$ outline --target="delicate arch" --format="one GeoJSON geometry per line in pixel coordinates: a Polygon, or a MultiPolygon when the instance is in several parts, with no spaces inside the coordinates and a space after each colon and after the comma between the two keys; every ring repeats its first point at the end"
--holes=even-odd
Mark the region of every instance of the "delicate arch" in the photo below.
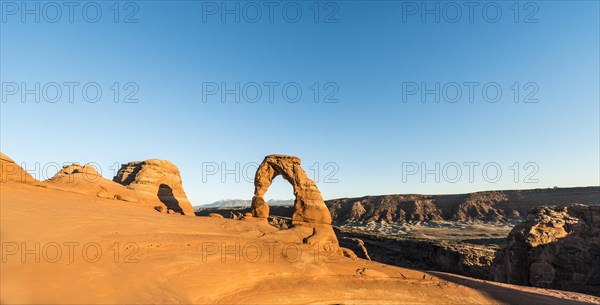
{"type": "Polygon", "coordinates": [[[254,181],[255,189],[254,195],[252,201],[252,212],[255,217],[262,218],[267,218],[269,214],[269,207],[263,197],[270,186],[274,178],[280,175],[292,185],[295,198],[294,205],[294,212],[292,216],[292,221],[297,222],[331,224],[331,216],[315,183],[306,174],[300,165],[301,161],[298,157],[283,155],[268,155],[263,161],[257,170],[254,181]]]}

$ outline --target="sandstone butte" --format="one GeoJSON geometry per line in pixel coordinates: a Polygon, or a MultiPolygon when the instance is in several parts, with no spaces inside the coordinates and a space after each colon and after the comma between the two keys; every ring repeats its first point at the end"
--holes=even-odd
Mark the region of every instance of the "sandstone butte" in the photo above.
{"type": "Polygon", "coordinates": [[[150,160],[131,162],[124,164],[113,179],[113,181],[125,186],[136,194],[142,200],[159,205],[163,205],[177,213],[194,216],[194,210],[184,191],[179,169],[172,163],[166,160],[150,159],[150,160]]]}
{"type": "MultiPolygon", "coordinates": [[[[0,277],[0,298],[2,303],[134,304],[172,304],[243,303],[247,304],[316,303],[397,304],[599,304],[600,299],[585,294],[491,282],[440,272],[429,272],[396,267],[354,257],[345,257],[341,252],[314,247],[319,241],[308,242],[307,238],[315,228],[329,226],[327,215],[314,212],[322,210],[312,185],[298,187],[311,192],[297,194],[298,208],[293,229],[280,230],[261,220],[266,214],[244,215],[258,221],[243,221],[213,217],[180,217],[160,213],[146,204],[115,199],[109,196],[97,196],[96,189],[75,191],[55,187],[49,182],[30,183],[27,179],[4,179],[0,185],[0,237],[2,241],[2,257],[0,277]]],[[[154,189],[133,182],[140,177],[134,165],[130,173],[119,175],[124,185],[140,200],[139,192],[154,194],[154,189]]],[[[291,164],[278,160],[297,174],[291,175],[287,168],[279,173],[289,178],[302,176],[295,161],[291,164]]],[[[85,166],[66,168],[55,178],[68,177],[85,166]]],[[[178,204],[182,198],[173,185],[169,185],[178,204]]],[[[2,156],[2,164],[17,164],[2,156]]],[[[18,169],[11,168],[11,175],[21,175],[18,169]]],[[[259,197],[263,188],[267,184],[259,184],[259,197]]],[[[87,188],[86,183],[76,188],[87,188]]],[[[124,191],[117,186],[114,191],[124,191]]]]}

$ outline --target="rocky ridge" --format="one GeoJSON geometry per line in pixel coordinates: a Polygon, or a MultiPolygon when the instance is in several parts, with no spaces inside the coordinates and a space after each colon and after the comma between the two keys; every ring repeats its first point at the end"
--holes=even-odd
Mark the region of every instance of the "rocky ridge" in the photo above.
{"type": "Polygon", "coordinates": [[[329,200],[325,202],[331,212],[334,224],[339,225],[352,222],[392,222],[431,221],[439,220],[458,221],[508,222],[523,219],[530,209],[537,206],[542,206],[566,204],[575,202],[583,204],[594,205],[600,204],[600,187],[576,187],[572,188],[559,188],[520,190],[490,191],[451,195],[422,195],[418,194],[396,195],[368,196],[356,198],[344,198],[329,200]]]}

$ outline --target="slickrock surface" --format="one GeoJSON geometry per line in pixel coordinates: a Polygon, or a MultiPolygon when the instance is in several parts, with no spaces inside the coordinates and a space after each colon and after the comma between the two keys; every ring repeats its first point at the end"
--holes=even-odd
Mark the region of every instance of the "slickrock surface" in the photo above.
{"type": "Polygon", "coordinates": [[[0,195],[0,237],[6,259],[1,262],[0,283],[0,299],[7,304],[174,304],[243,303],[247,304],[316,303],[339,304],[554,304],[569,305],[600,304],[600,299],[584,294],[488,282],[448,274],[424,272],[359,259],[355,260],[327,252],[315,253],[316,248],[302,242],[302,236],[293,230],[279,230],[265,223],[206,217],[174,217],[143,207],[88,195],[9,181],[2,185],[0,195]],[[61,256],[56,255],[57,247],[63,251],[61,256]],[[26,248],[30,254],[22,255],[26,248]]]}
{"type": "Polygon", "coordinates": [[[38,181],[24,170],[20,165],[16,164],[14,160],[4,154],[5,153],[0,152],[0,182],[11,181],[27,183],[34,183],[38,181]]]}
{"type": "Polygon", "coordinates": [[[125,186],[143,201],[149,202],[153,207],[157,204],[162,204],[177,213],[194,216],[194,210],[184,191],[179,169],[172,163],[166,160],[150,159],[151,160],[130,162],[122,165],[116,176],[113,179],[113,181],[125,186]]]}
{"type": "Polygon", "coordinates": [[[509,283],[584,292],[600,295],[600,206],[588,206],[577,204],[563,206],[534,208],[528,215],[524,222],[515,226],[508,236],[508,245],[495,259],[495,276],[496,280],[509,283]]]}
{"type": "Polygon", "coordinates": [[[43,185],[47,187],[61,190],[85,194],[101,198],[121,200],[131,202],[138,202],[136,196],[127,188],[103,177],[98,173],[94,167],[88,164],[82,166],[78,164],[72,164],[65,166],[50,179],[43,182],[43,185]]]}

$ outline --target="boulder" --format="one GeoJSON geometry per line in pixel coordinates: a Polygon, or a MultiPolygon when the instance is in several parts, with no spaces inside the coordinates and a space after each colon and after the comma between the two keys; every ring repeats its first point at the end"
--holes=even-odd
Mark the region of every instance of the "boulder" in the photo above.
{"type": "Polygon", "coordinates": [[[289,229],[289,228],[291,225],[291,220],[287,218],[283,218],[275,216],[270,216],[268,219],[268,223],[273,226],[281,230],[284,229],[289,229]]]}
{"type": "Polygon", "coordinates": [[[341,247],[340,247],[338,251],[341,253],[338,253],[342,256],[349,258],[353,260],[357,260],[359,259],[355,253],[351,250],[347,248],[341,247]]]}
{"type": "Polygon", "coordinates": [[[154,204],[158,203],[163,205],[177,213],[194,216],[194,210],[184,191],[179,170],[174,164],[168,161],[155,159],[131,162],[122,165],[114,179],[112,180],[128,188],[142,200],[150,202],[154,204]]]}
{"type": "Polygon", "coordinates": [[[340,246],[343,247],[347,248],[354,252],[357,257],[364,259],[371,260],[371,259],[366,248],[364,243],[361,239],[357,238],[343,237],[340,241],[340,246]]]}
{"type": "Polygon", "coordinates": [[[244,217],[241,213],[237,212],[234,212],[230,211],[230,219],[236,220],[240,220],[244,217]]]}
{"type": "Polygon", "coordinates": [[[498,253],[494,261],[494,274],[495,280],[507,283],[557,289],[576,291],[600,295],[600,206],[589,206],[577,204],[549,207],[539,207],[531,210],[524,221],[513,228],[507,239],[507,246],[498,253]]]}

